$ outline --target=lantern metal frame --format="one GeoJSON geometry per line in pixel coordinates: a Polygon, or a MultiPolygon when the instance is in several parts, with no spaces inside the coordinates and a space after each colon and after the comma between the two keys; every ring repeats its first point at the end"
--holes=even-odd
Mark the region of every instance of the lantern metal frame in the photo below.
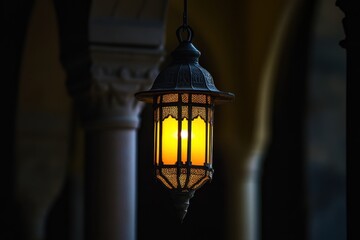
{"type": "Polygon", "coordinates": [[[193,96],[193,93],[173,93],[172,95],[179,100],[164,103],[163,98],[169,94],[156,96],[156,100],[153,105],[154,113],[155,138],[154,155],[154,163],[156,171],[156,177],[160,180],[170,189],[176,189],[182,192],[195,190],[199,188],[206,182],[212,178],[213,171],[212,164],[212,149],[208,149],[212,147],[212,135],[213,117],[214,105],[210,96],[202,94],[193,96]],[[178,123],[178,127],[177,131],[178,135],[177,144],[178,142],[176,161],[174,164],[164,164],[162,157],[162,126],[163,120],[170,116],[174,117],[178,123]],[[193,165],[191,156],[192,140],[192,120],[197,117],[200,117],[205,123],[205,145],[204,147],[205,157],[203,165],[193,165]],[[186,159],[185,164],[182,160],[182,120],[187,118],[188,124],[187,134],[186,159]],[[176,169],[177,178],[175,182],[162,172],[163,169],[176,169]],[[176,109],[176,114],[169,113],[165,116],[163,116],[163,107],[172,107],[176,109]],[[191,178],[192,171],[193,174],[199,176],[196,178],[191,178]],[[193,108],[198,108],[196,116],[193,108]],[[203,170],[202,174],[195,170],[203,170]],[[179,178],[186,176],[185,180],[179,178]],[[195,101],[197,97],[200,101],[195,101]],[[159,146],[155,145],[159,142],[159,146]]]}
{"type": "Polygon", "coordinates": [[[180,45],[171,53],[173,60],[169,65],[159,73],[150,90],[136,93],[135,95],[138,100],[153,104],[154,116],[155,141],[154,146],[154,156],[155,174],[158,179],[171,191],[175,207],[182,222],[189,206],[189,201],[193,196],[195,191],[212,178],[214,171],[212,167],[212,144],[213,132],[212,134],[214,106],[217,104],[232,101],[235,97],[233,93],[220,91],[216,88],[211,74],[199,64],[199,58],[201,54],[192,43],[193,31],[188,24],[187,11],[187,0],[184,0],[184,4],[183,25],[175,31],[180,45]],[[191,161],[191,136],[187,141],[188,146],[186,162],[182,163],[181,150],[181,126],[183,118],[183,107],[187,107],[187,111],[188,127],[188,133],[191,134],[194,107],[200,107],[205,109],[205,116],[203,116],[206,126],[206,149],[206,155],[209,151],[208,159],[204,159],[204,165],[193,165],[191,161]],[[162,162],[161,151],[162,143],[159,141],[160,149],[158,150],[156,145],[157,141],[156,137],[162,138],[162,122],[169,115],[173,117],[178,121],[177,158],[174,164],[165,164],[162,162]],[[189,186],[192,171],[201,170],[204,174],[198,181],[189,186]],[[162,173],[167,169],[171,169],[176,170],[176,184],[162,173]],[[174,117],[170,114],[164,118],[162,115],[164,107],[172,107],[177,110],[174,117]],[[177,101],[164,101],[164,96],[170,95],[177,96],[177,101]],[[193,96],[205,96],[206,101],[199,102],[193,101],[193,96]],[[157,125],[156,121],[159,121],[159,136],[157,136],[157,125]],[[182,96],[188,96],[187,102],[182,100],[182,96]],[[158,160],[156,151],[159,151],[159,156],[158,160]],[[208,127],[212,128],[208,133],[208,127]],[[184,183],[184,174],[186,178],[184,183]],[[185,34],[186,37],[181,36],[185,34]]]}

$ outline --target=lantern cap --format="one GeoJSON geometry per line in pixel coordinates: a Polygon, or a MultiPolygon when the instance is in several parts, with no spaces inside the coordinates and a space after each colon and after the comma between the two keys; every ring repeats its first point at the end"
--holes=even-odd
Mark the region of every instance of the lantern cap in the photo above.
{"type": "Polygon", "coordinates": [[[153,102],[153,97],[158,95],[177,92],[204,94],[213,96],[215,103],[227,102],[234,99],[234,94],[220,91],[216,88],[211,74],[199,64],[199,58],[201,54],[190,41],[182,41],[176,49],[172,53],[172,63],[159,73],[159,74],[155,80],[153,85],[150,90],[137,93],[135,95],[139,100],[151,103],[153,102]]]}

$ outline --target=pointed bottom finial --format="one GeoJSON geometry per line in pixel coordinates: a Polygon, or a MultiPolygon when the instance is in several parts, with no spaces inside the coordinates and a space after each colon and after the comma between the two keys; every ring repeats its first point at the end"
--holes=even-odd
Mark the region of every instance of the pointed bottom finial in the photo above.
{"type": "Polygon", "coordinates": [[[182,192],[178,191],[174,191],[173,193],[172,191],[172,196],[175,208],[179,217],[181,223],[182,223],[185,217],[188,208],[190,203],[189,200],[194,196],[194,192],[196,191],[186,191],[182,192]]]}

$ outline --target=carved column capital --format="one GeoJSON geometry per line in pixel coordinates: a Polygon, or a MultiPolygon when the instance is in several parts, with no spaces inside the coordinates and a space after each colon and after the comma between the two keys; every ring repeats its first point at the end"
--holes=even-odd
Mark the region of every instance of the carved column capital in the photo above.
{"type": "Polygon", "coordinates": [[[139,123],[138,117],[144,104],[135,99],[134,95],[136,92],[145,90],[150,88],[158,73],[158,68],[163,56],[162,50],[157,49],[151,50],[97,46],[94,46],[90,48],[92,61],[90,70],[91,74],[89,87],[76,89],[75,85],[72,89],[71,82],[69,88],[74,90],[72,92],[77,109],[80,113],[85,126],[89,129],[121,127],[137,128],[139,123]]]}

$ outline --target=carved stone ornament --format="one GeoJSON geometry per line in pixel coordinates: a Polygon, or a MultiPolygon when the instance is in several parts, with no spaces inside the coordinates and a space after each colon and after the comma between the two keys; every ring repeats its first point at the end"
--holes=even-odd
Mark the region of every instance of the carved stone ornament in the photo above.
{"type": "Polygon", "coordinates": [[[118,126],[136,128],[138,125],[138,117],[144,104],[136,100],[134,96],[136,92],[147,90],[151,87],[158,73],[158,66],[162,59],[163,54],[161,50],[152,50],[142,51],[134,49],[127,49],[104,47],[95,47],[91,49],[92,57],[90,85],[89,87],[73,93],[76,106],[82,117],[85,127],[91,128],[104,127],[114,127],[118,126]]]}

